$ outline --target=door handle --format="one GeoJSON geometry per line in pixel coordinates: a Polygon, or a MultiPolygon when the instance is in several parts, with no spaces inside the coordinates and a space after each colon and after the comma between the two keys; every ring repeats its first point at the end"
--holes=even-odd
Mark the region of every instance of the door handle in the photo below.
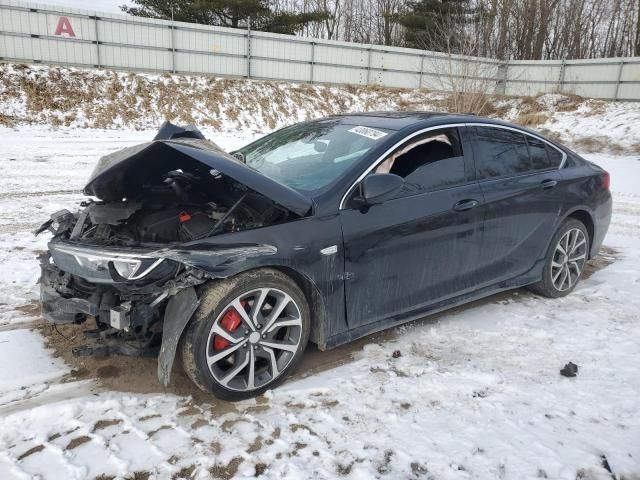
{"type": "Polygon", "coordinates": [[[558,182],[555,180],[548,179],[541,182],[541,187],[546,190],[554,188],[557,184],[558,182]]]}
{"type": "Polygon", "coordinates": [[[472,199],[465,199],[467,200],[462,200],[458,202],[453,206],[453,210],[458,211],[466,211],[470,210],[478,205],[480,203],[476,200],[472,199]]]}

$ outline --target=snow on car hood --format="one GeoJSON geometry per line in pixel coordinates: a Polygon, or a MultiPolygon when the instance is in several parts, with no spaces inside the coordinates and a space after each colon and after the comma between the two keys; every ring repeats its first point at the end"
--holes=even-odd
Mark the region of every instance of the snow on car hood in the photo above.
{"type": "Polygon", "coordinates": [[[236,158],[220,149],[216,144],[205,139],[199,131],[192,127],[182,128],[165,122],[153,141],[126,148],[102,157],[98,162],[84,189],[84,193],[106,201],[115,201],[136,196],[142,184],[157,181],[170,170],[175,170],[196,164],[202,170],[207,170],[212,179],[220,173],[269,198],[299,216],[304,216],[311,210],[312,200],[297,191],[272,179],[249,167],[236,158]]]}

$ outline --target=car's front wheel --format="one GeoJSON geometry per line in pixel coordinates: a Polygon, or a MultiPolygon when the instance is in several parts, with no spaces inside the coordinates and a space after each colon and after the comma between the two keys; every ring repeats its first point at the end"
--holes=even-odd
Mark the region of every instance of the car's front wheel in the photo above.
{"type": "Polygon", "coordinates": [[[584,269],[588,256],[590,245],[588,233],[583,223],[575,219],[568,218],[560,227],[552,239],[543,272],[542,280],[531,286],[532,290],[544,296],[551,298],[557,298],[569,294],[576,286],[584,269]]]}
{"type": "Polygon", "coordinates": [[[214,282],[203,292],[199,308],[185,332],[182,342],[182,356],[184,369],[197,386],[223,400],[239,400],[255,396],[280,384],[299,362],[308,341],[310,329],[310,314],[304,294],[292,279],[279,271],[271,269],[261,269],[244,273],[228,279],[214,282]]]}

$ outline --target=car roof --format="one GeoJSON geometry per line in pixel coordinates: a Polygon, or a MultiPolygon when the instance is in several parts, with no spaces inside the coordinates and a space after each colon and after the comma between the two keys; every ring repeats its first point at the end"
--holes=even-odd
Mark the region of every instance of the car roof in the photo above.
{"type": "Polygon", "coordinates": [[[351,113],[335,115],[318,120],[318,122],[327,121],[334,121],[347,125],[356,125],[374,128],[382,128],[390,130],[401,130],[409,126],[422,127],[434,126],[445,123],[490,123],[500,125],[509,125],[508,123],[493,119],[481,117],[471,114],[464,114],[440,112],[420,111],[383,111],[381,112],[351,113]]]}

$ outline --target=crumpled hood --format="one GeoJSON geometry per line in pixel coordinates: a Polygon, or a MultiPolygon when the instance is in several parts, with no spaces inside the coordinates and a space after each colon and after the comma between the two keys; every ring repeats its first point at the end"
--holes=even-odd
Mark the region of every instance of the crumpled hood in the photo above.
{"type": "Polygon", "coordinates": [[[300,216],[308,214],[312,206],[311,199],[249,167],[236,158],[220,149],[216,144],[205,139],[199,131],[193,127],[182,128],[165,122],[153,141],[126,148],[102,157],[98,162],[84,189],[84,193],[106,201],[115,201],[136,196],[142,184],[159,179],[169,171],[181,169],[191,169],[195,167],[213,179],[220,174],[224,175],[263,195],[300,216]]]}

